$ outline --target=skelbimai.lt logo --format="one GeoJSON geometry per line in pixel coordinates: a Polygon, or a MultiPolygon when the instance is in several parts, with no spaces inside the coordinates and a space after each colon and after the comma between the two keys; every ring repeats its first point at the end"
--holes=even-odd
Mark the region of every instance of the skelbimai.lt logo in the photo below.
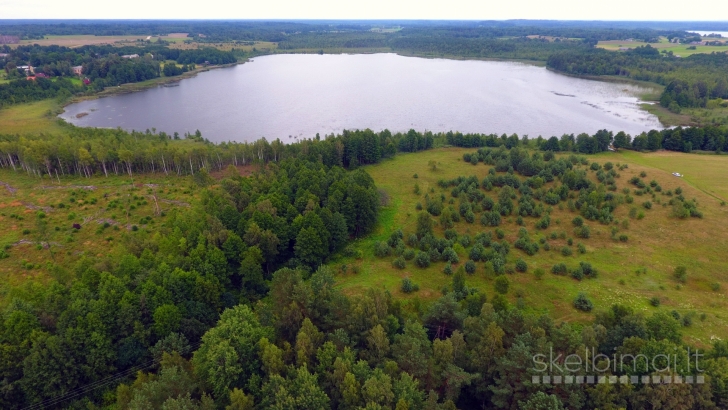
{"type": "Polygon", "coordinates": [[[533,356],[533,367],[534,373],[531,377],[531,384],[599,384],[603,383],[618,384],[651,384],[674,383],[703,384],[705,380],[700,365],[700,359],[705,355],[696,350],[675,348],[673,352],[654,352],[654,354],[645,354],[615,353],[610,356],[588,348],[584,349],[583,354],[575,354],[565,355],[554,351],[550,348],[549,354],[537,354],[533,356]]]}

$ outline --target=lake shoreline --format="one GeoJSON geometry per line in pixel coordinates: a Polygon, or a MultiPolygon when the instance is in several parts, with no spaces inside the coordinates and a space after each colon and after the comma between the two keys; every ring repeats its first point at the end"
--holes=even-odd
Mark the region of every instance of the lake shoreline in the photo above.
{"type": "MultiPolygon", "coordinates": [[[[519,63],[539,67],[543,67],[550,71],[563,76],[610,83],[622,83],[641,86],[658,90],[665,87],[659,84],[612,76],[581,75],[566,73],[547,67],[545,61],[522,59],[484,58],[465,57],[453,55],[443,55],[439,56],[416,53],[408,53],[379,50],[368,52],[359,52],[355,53],[339,52],[320,53],[306,50],[292,50],[288,52],[281,52],[277,50],[274,52],[259,54],[234,63],[206,67],[188,72],[172,77],[161,77],[138,83],[128,83],[113,87],[107,87],[102,91],[89,95],[72,97],[63,103],[56,117],[63,120],[60,115],[65,113],[65,107],[80,102],[113,96],[146,91],[153,88],[170,84],[178,83],[184,80],[194,78],[200,73],[222,68],[227,68],[251,62],[252,58],[280,55],[359,55],[392,54],[405,57],[459,61],[486,61],[519,63]]],[[[659,101],[659,93],[652,93],[636,95],[641,101],[640,106],[642,110],[657,117],[661,124],[666,127],[673,126],[691,126],[696,124],[685,116],[672,115],[664,110],[650,109],[650,102],[659,101]]]]}
{"type": "Polygon", "coordinates": [[[568,132],[590,132],[604,128],[634,132],[663,127],[656,117],[641,108],[642,94],[654,92],[655,88],[627,81],[598,81],[594,78],[574,79],[529,60],[479,59],[461,59],[393,53],[303,53],[293,51],[284,53],[266,53],[224,66],[207,67],[181,76],[110,88],[94,95],[67,100],[60,118],[79,127],[121,127],[127,130],[153,128],[182,133],[198,128],[208,136],[236,135],[245,140],[263,135],[284,138],[304,137],[315,132],[339,132],[343,129],[386,128],[403,132],[409,129],[457,129],[463,132],[500,132],[524,110],[534,113],[516,121],[520,126],[507,131],[535,135],[568,132]],[[184,79],[196,77],[197,73],[217,68],[237,66],[253,60],[260,63],[228,72],[199,77],[197,82],[181,83],[184,79]],[[119,96],[145,90],[151,92],[141,97],[124,96],[121,100],[101,103],[88,101],[108,96],[119,96]],[[323,115],[313,114],[303,100],[311,101],[323,115]],[[240,124],[227,118],[246,117],[240,124]],[[176,83],[182,85],[165,90],[163,86],[176,83]],[[579,94],[579,100],[563,100],[579,94]],[[195,101],[194,105],[177,103],[182,101],[195,101]],[[534,105],[531,101],[535,96],[540,102],[534,105]],[[217,109],[212,108],[225,101],[229,101],[217,109]]]}
{"type": "Polygon", "coordinates": [[[59,116],[65,112],[65,107],[76,103],[114,96],[135,93],[144,91],[161,86],[178,83],[184,80],[194,78],[201,73],[217,69],[232,67],[247,63],[251,60],[247,59],[234,63],[220,65],[208,66],[183,73],[177,76],[171,77],[160,77],[141,82],[131,83],[127,83],[117,86],[106,87],[103,91],[97,92],[93,94],[80,96],[74,96],[63,102],[58,113],[56,115],[57,118],[66,121],[59,116]]]}

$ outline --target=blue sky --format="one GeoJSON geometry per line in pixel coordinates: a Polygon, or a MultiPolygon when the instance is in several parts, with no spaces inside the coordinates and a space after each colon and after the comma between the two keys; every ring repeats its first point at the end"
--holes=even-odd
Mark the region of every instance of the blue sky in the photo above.
{"type": "Polygon", "coordinates": [[[287,0],[253,0],[235,1],[213,0],[126,0],[113,2],[94,0],[61,1],[55,0],[0,0],[0,19],[29,18],[83,19],[88,18],[129,19],[455,19],[459,20],[508,19],[610,20],[658,20],[705,21],[728,20],[728,0],[703,0],[695,3],[671,0],[610,0],[597,2],[593,0],[523,0],[519,1],[499,0],[472,1],[460,0],[287,0]]]}

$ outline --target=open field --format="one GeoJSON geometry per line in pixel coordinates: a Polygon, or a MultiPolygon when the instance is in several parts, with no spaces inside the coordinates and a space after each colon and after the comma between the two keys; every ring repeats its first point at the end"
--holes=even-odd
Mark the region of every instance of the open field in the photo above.
{"type": "MultiPolygon", "coordinates": [[[[510,301],[515,304],[520,294],[530,309],[551,314],[558,321],[588,322],[593,315],[577,311],[570,305],[579,292],[585,292],[595,304],[595,312],[621,302],[647,314],[658,310],[672,311],[695,316],[692,327],[686,329],[687,339],[699,345],[708,344],[712,337],[723,335],[728,321],[726,294],[728,283],[728,263],[723,256],[728,243],[728,211],[715,196],[728,199],[728,182],[719,176],[728,170],[728,156],[710,156],[690,154],[620,152],[588,157],[590,161],[630,164],[616,181],[620,192],[632,177],[646,171],[645,181],[656,180],[663,188],[662,193],[682,186],[686,199],[696,198],[705,217],[680,220],[670,216],[669,197],[658,193],[655,198],[636,196],[633,205],[623,204],[613,213],[620,222],[619,233],[628,235],[628,242],[619,242],[610,237],[611,226],[588,220],[593,235],[588,239],[579,239],[574,234],[571,221],[577,214],[562,206],[553,209],[551,226],[543,232],[535,228],[536,218],[526,217],[525,226],[533,240],[545,239],[555,232],[557,239],[548,238],[551,251],[542,249],[532,257],[512,247],[506,262],[511,266],[520,257],[528,263],[528,272],[508,275],[511,282],[510,301]],[[599,272],[599,278],[578,280],[549,273],[554,264],[563,262],[570,268],[577,267],[580,261],[590,262],[599,272]],[[562,256],[560,251],[566,244],[564,236],[586,246],[586,254],[580,255],[575,248],[572,256],[562,256]],[[681,287],[672,277],[673,270],[680,265],[688,266],[689,280],[681,287]],[[630,218],[627,213],[634,205],[645,213],[644,219],[630,218]],[[656,204],[647,211],[639,205],[649,198],[656,204]],[[532,273],[538,267],[547,272],[540,281],[532,273]],[[652,307],[649,302],[652,297],[660,297],[661,307],[652,307]],[[685,179],[672,177],[674,171],[686,173],[685,179]],[[626,230],[620,223],[629,220],[626,230]],[[646,269],[646,273],[635,273],[639,270],[646,269]],[[722,287],[713,291],[716,283],[722,287]]],[[[462,155],[475,149],[444,148],[413,154],[405,154],[366,169],[390,198],[389,203],[382,211],[378,227],[373,235],[356,243],[355,247],[363,252],[363,259],[343,258],[330,263],[341,272],[336,278],[347,293],[358,293],[369,287],[384,287],[398,298],[432,300],[440,296],[442,287],[450,285],[453,278],[442,273],[445,263],[438,262],[425,269],[418,268],[409,260],[405,269],[397,270],[390,264],[395,257],[376,258],[373,251],[375,243],[387,239],[392,232],[401,227],[406,237],[415,231],[418,211],[414,207],[432,187],[430,195],[450,197],[449,192],[438,187],[437,180],[474,175],[482,180],[490,167],[481,164],[474,166],[462,160],[462,155]],[[399,289],[403,277],[409,277],[420,286],[420,291],[406,296],[399,289]],[[428,167],[428,161],[437,161],[438,169],[432,172],[428,167]],[[416,182],[423,193],[419,196],[412,191],[416,182]],[[352,266],[359,266],[359,273],[352,273],[352,266]],[[340,271],[343,264],[348,266],[346,274],[340,271]]],[[[490,299],[494,294],[494,274],[485,271],[484,263],[478,263],[476,273],[467,277],[467,284],[482,289],[490,299]]],[[[479,224],[479,214],[474,225],[461,221],[455,225],[459,233],[473,236],[480,231],[494,231],[479,224]]],[[[512,244],[517,237],[518,226],[514,217],[505,217],[500,227],[506,232],[505,239],[512,244]]],[[[468,259],[467,252],[459,255],[461,265],[468,259]]],[[[435,227],[436,236],[443,237],[443,228],[435,227]]],[[[497,189],[486,194],[497,199],[497,189]]]]}
{"type": "Polygon", "coordinates": [[[10,256],[0,260],[0,304],[7,300],[8,292],[20,291],[17,285],[30,286],[41,283],[57,273],[50,272],[46,264],[52,261],[68,268],[73,267],[73,262],[85,255],[91,257],[110,254],[122,250],[120,243],[124,233],[140,235],[153,231],[171,209],[187,207],[196,202],[199,191],[190,187],[191,179],[157,174],[134,177],[133,184],[128,175],[85,178],[78,177],[74,178],[65,177],[60,180],[31,176],[20,170],[16,172],[5,169],[0,171],[0,238],[0,247],[10,256]],[[47,227],[47,236],[42,235],[38,223],[38,214],[43,212],[47,227]],[[80,229],[74,228],[74,224],[78,224],[80,229]],[[46,243],[52,244],[49,250],[46,243]]]}
{"type": "Polygon", "coordinates": [[[608,50],[617,51],[621,48],[634,48],[641,46],[649,45],[660,50],[672,51],[676,55],[682,57],[686,57],[693,54],[719,52],[728,52],[728,40],[724,39],[710,39],[710,41],[721,41],[726,45],[722,46],[717,46],[695,45],[695,49],[688,49],[692,45],[686,44],[669,43],[666,38],[661,38],[660,43],[648,43],[637,41],[614,40],[606,41],[600,41],[596,46],[608,50]]]}
{"type": "Polygon", "coordinates": [[[17,105],[0,109],[0,134],[19,134],[58,133],[63,130],[63,126],[59,123],[56,117],[61,108],[59,104],[53,100],[44,100],[37,102],[17,105]]]}
{"type": "MultiPolygon", "coordinates": [[[[37,44],[43,46],[56,45],[68,47],[77,47],[86,45],[111,44],[120,42],[133,43],[139,39],[145,39],[149,36],[105,36],[83,35],[72,35],[56,36],[48,35],[44,39],[26,40],[21,40],[19,45],[37,44]]],[[[11,47],[18,46],[16,45],[11,45],[11,47]]]]}
{"type": "Polygon", "coordinates": [[[230,51],[233,49],[248,52],[256,51],[265,53],[273,51],[277,49],[277,43],[273,42],[267,42],[257,41],[252,44],[248,44],[251,42],[223,42],[213,43],[192,41],[192,42],[185,43],[186,38],[175,38],[161,37],[161,39],[172,42],[168,47],[175,49],[181,49],[185,50],[190,49],[206,48],[210,47],[225,51],[230,51]]]}

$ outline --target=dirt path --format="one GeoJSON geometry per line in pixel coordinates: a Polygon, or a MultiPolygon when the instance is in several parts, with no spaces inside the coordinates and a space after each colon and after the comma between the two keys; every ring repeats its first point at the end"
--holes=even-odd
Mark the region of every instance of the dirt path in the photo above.
{"type": "Polygon", "coordinates": [[[4,182],[0,181],[0,185],[4,186],[11,194],[12,195],[14,196],[17,191],[17,189],[4,182]]]}

